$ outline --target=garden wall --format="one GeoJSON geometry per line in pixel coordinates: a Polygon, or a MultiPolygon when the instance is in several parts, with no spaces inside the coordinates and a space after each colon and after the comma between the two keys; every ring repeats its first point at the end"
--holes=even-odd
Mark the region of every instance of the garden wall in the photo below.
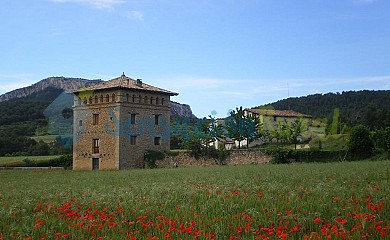
{"type": "MultiPolygon", "coordinates": [[[[234,165],[257,164],[262,164],[270,162],[272,157],[264,153],[258,149],[252,149],[248,150],[230,150],[230,154],[224,163],[226,165],[234,165]]],[[[200,166],[220,165],[217,159],[205,158],[195,159],[195,157],[190,156],[190,153],[180,153],[176,156],[166,156],[164,160],[160,160],[156,162],[158,167],[167,167],[165,168],[174,167],[200,166]]]]}

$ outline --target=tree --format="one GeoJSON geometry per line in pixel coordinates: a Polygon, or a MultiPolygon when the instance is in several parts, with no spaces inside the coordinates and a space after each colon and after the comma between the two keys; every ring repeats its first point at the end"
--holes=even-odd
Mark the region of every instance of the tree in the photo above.
{"type": "Polygon", "coordinates": [[[226,123],[226,129],[229,137],[239,142],[239,148],[241,148],[241,141],[245,140],[244,131],[244,112],[241,105],[241,107],[240,108],[236,108],[236,112],[235,110],[230,111],[230,116],[226,123]]]}
{"type": "Polygon", "coordinates": [[[249,144],[254,141],[258,139],[263,135],[261,131],[261,126],[262,126],[259,116],[253,115],[245,114],[241,106],[240,108],[236,108],[236,112],[235,110],[230,111],[230,116],[226,123],[226,129],[229,137],[239,142],[239,148],[241,148],[241,141],[247,140],[247,148],[249,148],[249,144]]]}
{"type": "Polygon", "coordinates": [[[294,144],[296,150],[297,143],[299,142],[298,136],[299,137],[301,135],[302,127],[302,118],[298,118],[293,122],[292,121],[291,126],[289,126],[289,131],[290,133],[289,138],[290,142],[294,144]]]}
{"type": "Polygon", "coordinates": [[[361,125],[356,125],[358,126],[353,127],[351,131],[350,138],[348,145],[348,151],[355,157],[367,157],[373,155],[374,145],[370,137],[370,133],[368,129],[365,126],[361,125]]]}

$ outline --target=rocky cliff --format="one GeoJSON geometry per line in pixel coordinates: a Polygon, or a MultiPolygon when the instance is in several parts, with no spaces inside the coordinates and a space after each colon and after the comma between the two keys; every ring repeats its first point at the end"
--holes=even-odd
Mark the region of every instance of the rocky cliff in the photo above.
{"type": "Polygon", "coordinates": [[[193,118],[197,117],[192,113],[191,107],[187,104],[183,104],[172,101],[171,102],[171,115],[173,116],[175,115],[187,118],[193,118]]]}
{"type": "Polygon", "coordinates": [[[48,87],[52,87],[58,89],[69,90],[73,90],[85,86],[92,85],[102,81],[100,80],[90,80],[78,78],[53,77],[49,77],[38,82],[30,86],[14,90],[4,94],[0,95],[0,102],[29,96],[32,94],[42,91],[48,87]]]}

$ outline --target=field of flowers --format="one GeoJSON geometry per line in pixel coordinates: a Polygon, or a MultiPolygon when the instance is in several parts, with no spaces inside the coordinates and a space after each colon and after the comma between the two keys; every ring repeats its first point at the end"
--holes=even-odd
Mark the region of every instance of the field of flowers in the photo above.
{"type": "Polygon", "coordinates": [[[318,164],[266,165],[210,167],[143,170],[85,172],[59,171],[0,171],[0,239],[256,239],[390,239],[390,161],[378,161],[376,162],[353,162],[318,164]]]}

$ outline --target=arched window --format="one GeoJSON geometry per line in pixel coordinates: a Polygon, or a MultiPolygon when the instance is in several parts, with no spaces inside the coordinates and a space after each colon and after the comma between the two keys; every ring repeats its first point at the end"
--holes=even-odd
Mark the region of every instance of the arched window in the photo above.
{"type": "Polygon", "coordinates": [[[103,95],[100,95],[100,103],[103,103],[103,95]]]}
{"type": "Polygon", "coordinates": [[[156,105],[159,105],[159,98],[157,96],[156,101],[156,105]]]}
{"type": "Polygon", "coordinates": [[[144,98],[144,103],[147,104],[148,103],[148,99],[146,95],[144,98]]]}
{"type": "Polygon", "coordinates": [[[135,100],[135,95],[133,93],[132,97],[132,101],[134,104],[135,100]]]}
{"type": "Polygon", "coordinates": [[[116,96],[114,92],[112,95],[112,102],[115,102],[116,100],[116,96]]]}
{"type": "Polygon", "coordinates": [[[166,99],[162,98],[161,101],[161,105],[164,105],[164,100],[166,99]]]}
{"type": "Polygon", "coordinates": [[[89,99],[89,104],[92,104],[92,96],[90,96],[89,99]]]}
{"type": "Polygon", "coordinates": [[[153,104],[154,98],[152,96],[150,99],[150,104],[153,104]]]}
{"type": "Polygon", "coordinates": [[[106,97],[106,102],[109,102],[109,94],[107,94],[106,97]]]}
{"type": "Polygon", "coordinates": [[[95,103],[98,103],[98,97],[99,96],[95,95],[95,103]]]}

